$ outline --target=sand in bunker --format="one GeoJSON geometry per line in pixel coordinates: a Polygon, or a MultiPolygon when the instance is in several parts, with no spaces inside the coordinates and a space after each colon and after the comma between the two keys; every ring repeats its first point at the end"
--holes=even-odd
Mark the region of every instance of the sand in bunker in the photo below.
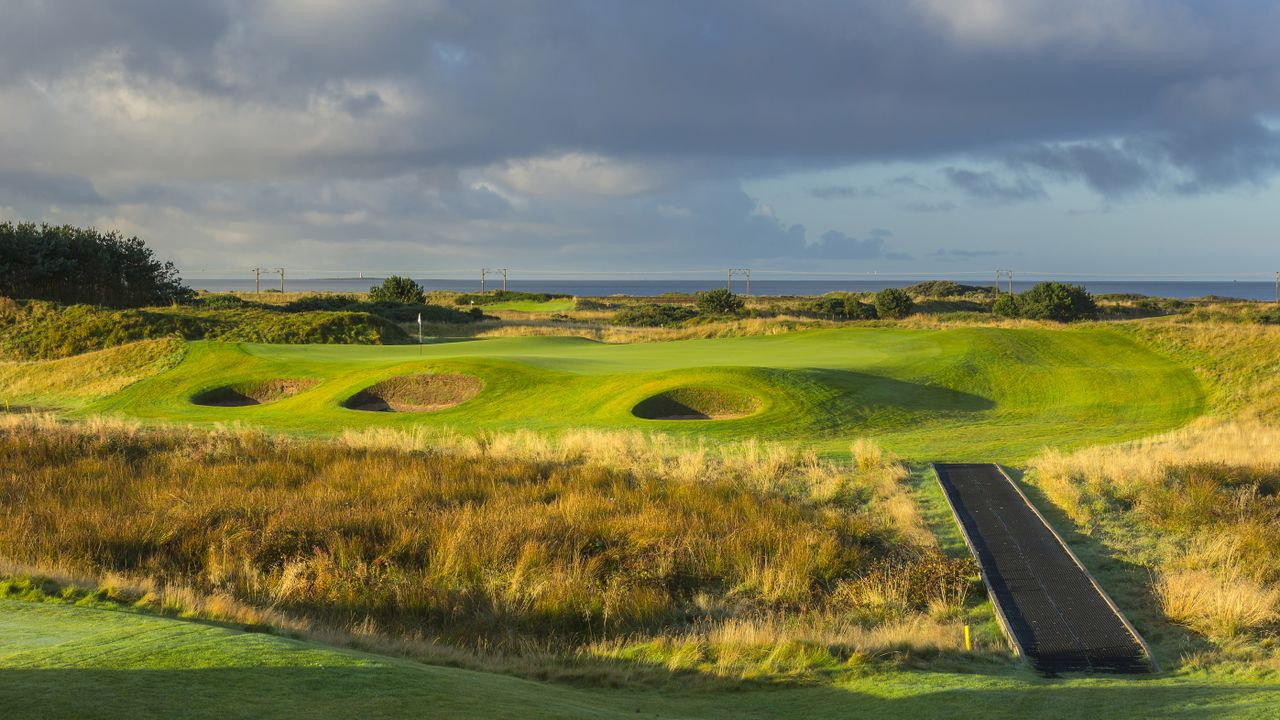
{"type": "Polygon", "coordinates": [[[441,410],[458,405],[476,396],[484,387],[483,381],[473,376],[454,374],[425,374],[392,378],[378,383],[355,394],[343,403],[344,407],[355,410],[379,412],[427,412],[441,410]]]}

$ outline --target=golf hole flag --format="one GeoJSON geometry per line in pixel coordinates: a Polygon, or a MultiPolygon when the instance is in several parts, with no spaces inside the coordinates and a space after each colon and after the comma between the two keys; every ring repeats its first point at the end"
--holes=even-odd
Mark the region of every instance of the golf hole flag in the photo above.
{"type": "Polygon", "coordinates": [[[419,327],[419,339],[421,345],[423,341],[423,333],[422,318],[421,313],[418,313],[417,318],[417,323],[419,327]]]}

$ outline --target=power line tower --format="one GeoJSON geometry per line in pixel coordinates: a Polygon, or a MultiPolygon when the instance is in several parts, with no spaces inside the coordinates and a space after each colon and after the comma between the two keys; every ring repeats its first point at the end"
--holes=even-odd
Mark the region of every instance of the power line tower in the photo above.
{"type": "Polygon", "coordinates": [[[1000,282],[1003,276],[1007,275],[1008,281],[1008,294],[1013,295],[1014,293],[1013,287],[1014,275],[1014,271],[1011,269],[998,269],[996,272],[996,287],[997,294],[1000,294],[1000,282]]]}
{"type": "Polygon", "coordinates": [[[744,277],[746,290],[744,294],[750,297],[750,286],[751,268],[730,268],[727,272],[727,284],[726,289],[731,292],[732,280],[734,276],[744,277]]]}
{"type": "Polygon", "coordinates": [[[480,294],[485,294],[486,278],[488,274],[496,274],[501,273],[502,279],[502,289],[504,293],[507,291],[507,278],[508,268],[481,268],[481,279],[480,294]]]}

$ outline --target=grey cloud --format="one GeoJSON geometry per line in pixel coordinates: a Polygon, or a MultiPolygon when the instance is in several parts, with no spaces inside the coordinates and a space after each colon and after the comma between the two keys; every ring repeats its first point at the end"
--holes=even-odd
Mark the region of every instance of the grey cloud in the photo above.
{"type": "Polygon", "coordinates": [[[877,185],[836,185],[806,188],[806,193],[812,197],[820,199],[874,198],[909,191],[919,191],[932,192],[932,188],[921,183],[912,176],[900,176],[885,181],[877,185]]]}
{"type": "MultiPolygon", "coordinates": [[[[1242,123],[1279,108],[1277,11],[1262,4],[1235,4],[1228,13],[1194,1],[1146,6],[1148,26],[1164,34],[1160,44],[1149,43],[1145,33],[1109,33],[1104,44],[1083,36],[1076,44],[1037,25],[1026,30],[1048,35],[1042,40],[1012,44],[958,32],[950,19],[888,2],[817,2],[784,8],[766,0],[627,3],[386,2],[375,6],[332,4],[305,12],[280,12],[280,6],[216,2],[38,3],[28,0],[9,12],[0,39],[0,65],[11,79],[75,77],[103,55],[119,52],[132,79],[142,82],[159,80],[245,104],[305,109],[309,100],[343,84],[379,83],[395,87],[408,102],[401,124],[373,147],[334,149],[314,172],[332,172],[350,162],[388,175],[429,164],[466,165],[577,148],[619,156],[691,154],[751,165],[760,173],[878,159],[918,159],[1053,138],[1119,135],[1143,138],[1168,130],[1189,114],[1216,113],[1242,123]]],[[[1109,31],[1131,20],[1131,2],[1053,11],[1109,31]]],[[[1214,183],[1229,182],[1238,163],[1227,163],[1214,177],[1214,183]]],[[[302,152],[290,141],[280,152],[302,152]]],[[[1049,11],[1027,14],[1036,23],[1049,11]]]]}
{"type": "Polygon", "coordinates": [[[993,250],[976,250],[954,249],[946,249],[938,248],[932,256],[941,259],[949,259],[953,258],[968,259],[999,256],[1003,254],[1002,252],[993,250]]]}
{"type": "Polygon", "coordinates": [[[819,199],[833,199],[863,197],[873,197],[878,194],[875,188],[863,186],[859,187],[844,185],[846,186],[829,186],[808,188],[806,192],[812,197],[819,199]]]}
{"type": "Polygon", "coordinates": [[[909,203],[903,207],[911,212],[920,213],[933,213],[948,212],[954,210],[957,206],[952,201],[943,201],[934,203],[924,202],[909,203]]]}
{"type": "MultiPolygon", "coordinates": [[[[459,0],[311,4],[152,0],[16,0],[6,5],[0,39],[0,170],[10,175],[38,166],[45,175],[17,185],[0,177],[0,202],[21,196],[25,205],[97,203],[167,239],[193,228],[183,247],[218,247],[220,228],[233,237],[259,232],[263,244],[363,242],[419,246],[466,259],[490,251],[560,254],[587,262],[606,257],[622,262],[749,262],[752,258],[890,257],[876,236],[805,243],[803,225],[759,214],[741,188],[746,179],[866,163],[983,158],[1001,171],[949,168],[944,186],[987,201],[1012,202],[1046,197],[1045,182],[1079,179],[1107,197],[1141,191],[1196,193],[1267,182],[1280,167],[1280,137],[1261,120],[1280,113],[1280,10],[1270,3],[1118,0],[1106,3],[1024,2],[1001,14],[993,26],[969,22],[956,4],[821,0],[785,5],[769,0],[530,2],[459,0]],[[493,164],[578,152],[649,168],[679,167],[678,179],[638,186],[634,197],[528,198],[461,180],[493,164]],[[659,214],[660,206],[690,211],[659,214]]],[[[902,175],[880,183],[809,188],[814,198],[897,197],[913,212],[945,212],[956,207],[913,176],[902,175]]]]}
{"type": "Polygon", "coordinates": [[[831,230],[821,235],[821,243],[810,247],[810,252],[820,257],[835,259],[872,259],[882,257],[884,250],[885,241],[883,235],[873,234],[869,237],[862,239],[852,237],[843,232],[831,230]]]}
{"type": "Polygon", "coordinates": [[[91,181],[83,177],[66,175],[52,175],[35,172],[16,170],[7,170],[0,166],[0,205],[11,204],[70,205],[102,205],[107,203],[91,181]]]}
{"type": "Polygon", "coordinates": [[[1015,202],[1044,199],[1047,195],[1042,185],[1036,180],[1023,176],[1014,177],[1006,180],[989,171],[974,171],[960,168],[948,167],[943,172],[949,182],[972,197],[999,202],[1015,202]]]}

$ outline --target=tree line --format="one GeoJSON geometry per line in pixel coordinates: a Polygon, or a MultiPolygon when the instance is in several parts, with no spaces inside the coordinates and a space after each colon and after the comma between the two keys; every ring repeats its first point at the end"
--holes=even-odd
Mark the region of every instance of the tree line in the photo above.
{"type": "Polygon", "coordinates": [[[175,264],[157,260],[152,250],[138,237],[125,237],[120,233],[63,225],[2,222],[0,226],[0,297],[49,300],[66,304],[91,304],[117,308],[138,307],[189,301],[195,293],[182,282],[175,264]]]}

